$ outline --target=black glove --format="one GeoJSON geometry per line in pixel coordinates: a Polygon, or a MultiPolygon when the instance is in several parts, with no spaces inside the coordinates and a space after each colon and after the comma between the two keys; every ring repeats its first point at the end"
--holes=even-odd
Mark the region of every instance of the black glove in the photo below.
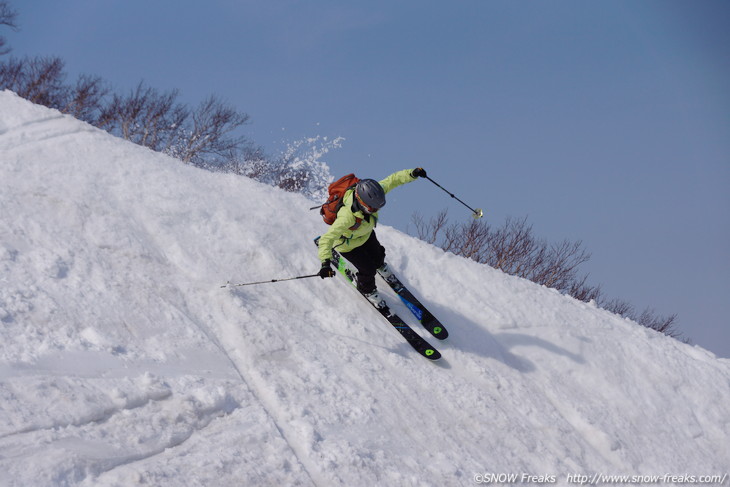
{"type": "Polygon", "coordinates": [[[424,168],[418,167],[413,170],[411,174],[413,178],[423,177],[421,178],[425,178],[428,176],[424,168]]]}
{"type": "Polygon", "coordinates": [[[335,272],[331,267],[331,261],[328,259],[322,263],[322,266],[318,274],[322,279],[326,278],[330,278],[335,276],[335,272]]]}

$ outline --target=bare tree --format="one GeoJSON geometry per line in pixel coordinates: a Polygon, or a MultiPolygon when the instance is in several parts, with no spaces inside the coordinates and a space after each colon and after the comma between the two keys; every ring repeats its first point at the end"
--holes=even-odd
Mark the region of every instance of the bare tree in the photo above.
{"type": "Polygon", "coordinates": [[[17,84],[22,74],[23,64],[19,59],[11,58],[8,60],[0,63],[0,88],[6,89],[10,89],[17,92],[17,90],[13,89],[17,84]]]}
{"type": "Polygon", "coordinates": [[[169,148],[176,135],[189,115],[188,108],[176,102],[178,91],[174,90],[164,93],[159,93],[156,89],[146,86],[142,81],[128,95],[114,95],[109,103],[102,109],[98,119],[98,126],[140,145],[159,151],[169,148]]]}
{"type": "Polygon", "coordinates": [[[493,228],[483,220],[471,220],[466,224],[449,224],[445,211],[441,212],[427,224],[419,215],[413,218],[417,231],[418,237],[438,246],[445,250],[491,266],[510,274],[529,279],[534,282],[566,292],[574,291],[588,296],[592,292],[585,286],[586,278],[580,279],[577,274],[579,266],[589,260],[590,256],[584,249],[581,242],[571,242],[566,240],[552,245],[534,235],[532,226],[527,223],[527,218],[518,219],[508,218],[501,227],[493,228]]]}
{"type": "MultiPolygon", "coordinates": [[[[673,314],[665,316],[659,315],[652,308],[647,308],[640,313],[638,313],[633,305],[623,300],[617,299],[613,299],[605,302],[598,298],[598,305],[602,308],[638,323],[641,325],[677,339],[681,338],[682,334],[677,328],[677,315],[673,314]]],[[[681,340],[688,342],[687,338],[681,340]]]]}
{"type": "MultiPolygon", "coordinates": [[[[16,23],[17,11],[14,11],[9,5],[7,1],[0,1],[0,25],[6,26],[12,29],[17,30],[18,27],[16,23]]],[[[8,54],[12,49],[7,46],[7,42],[4,36],[0,36],[0,55],[8,54]]]]}
{"type": "Polygon", "coordinates": [[[657,315],[653,309],[647,308],[634,320],[641,325],[675,338],[679,338],[682,334],[676,328],[676,321],[677,315],[673,314],[666,316],[657,315]]]}
{"type": "Polygon", "coordinates": [[[440,212],[428,223],[424,222],[423,217],[419,214],[415,214],[412,219],[413,223],[415,224],[417,237],[422,240],[423,240],[432,245],[436,244],[440,234],[443,230],[448,220],[447,217],[447,213],[445,210],[440,212]]]}
{"type": "Polygon", "coordinates": [[[581,301],[586,302],[592,301],[597,302],[602,295],[601,285],[594,286],[587,284],[588,275],[584,275],[581,279],[571,282],[567,290],[567,294],[581,301]]]}
{"type": "Polygon", "coordinates": [[[39,57],[18,59],[12,57],[0,64],[0,87],[14,91],[20,96],[35,103],[50,107],[60,109],[63,105],[68,92],[63,83],[65,77],[63,61],[57,57],[39,57]]]}
{"type": "Polygon", "coordinates": [[[200,163],[208,156],[217,156],[223,159],[230,159],[232,154],[243,149],[247,142],[246,138],[242,136],[232,136],[231,133],[249,120],[249,115],[240,112],[213,96],[209,96],[192,114],[192,125],[184,133],[178,133],[178,136],[183,135],[182,142],[177,148],[179,152],[178,157],[186,163],[200,163]]]}
{"type": "Polygon", "coordinates": [[[80,75],[75,86],[67,91],[67,98],[64,106],[61,111],[93,125],[98,125],[100,116],[104,106],[104,101],[109,92],[109,88],[99,76],[80,75]]]}
{"type": "Polygon", "coordinates": [[[66,76],[63,62],[60,58],[54,57],[16,58],[12,57],[0,64],[0,88],[12,90],[20,96],[38,104],[57,109],[64,113],[68,113],[82,120],[96,125],[104,103],[103,101],[109,91],[107,87],[99,77],[83,75],[79,76],[75,86],[69,86],[64,83],[66,76]]]}
{"type": "Polygon", "coordinates": [[[220,168],[236,159],[239,154],[244,152],[250,145],[245,137],[232,135],[235,130],[248,121],[249,117],[219,100],[214,96],[210,96],[193,111],[186,106],[177,102],[178,90],[161,93],[141,82],[127,96],[114,95],[108,105],[102,110],[98,120],[99,126],[126,139],[154,150],[164,152],[185,162],[203,166],[220,168]]]}
{"type": "Polygon", "coordinates": [[[232,135],[235,130],[248,121],[249,117],[211,95],[193,112],[186,106],[177,102],[179,92],[174,89],[163,94],[141,82],[126,95],[115,94],[108,100],[109,88],[98,76],[81,75],[74,86],[65,85],[64,61],[56,57],[42,57],[18,59],[12,57],[0,64],[0,88],[9,89],[32,102],[60,110],[95,125],[123,138],[157,151],[165,152],[188,163],[213,166],[209,159],[215,159],[215,166],[237,159],[238,155],[255,152],[245,137],[232,135]]]}
{"type": "Polygon", "coordinates": [[[676,315],[662,316],[656,314],[654,310],[647,309],[639,315],[632,305],[622,300],[604,300],[600,286],[592,286],[587,283],[587,275],[579,275],[579,267],[590,259],[590,254],[584,250],[582,242],[562,241],[554,245],[534,235],[532,226],[527,223],[527,218],[518,219],[508,218],[501,227],[494,228],[482,220],[472,220],[465,224],[449,224],[445,210],[426,223],[420,215],[414,215],[412,220],[415,225],[417,237],[454,254],[463,256],[506,272],[558,290],[584,302],[595,301],[600,307],[672,337],[679,338],[682,334],[676,330],[676,315]]]}

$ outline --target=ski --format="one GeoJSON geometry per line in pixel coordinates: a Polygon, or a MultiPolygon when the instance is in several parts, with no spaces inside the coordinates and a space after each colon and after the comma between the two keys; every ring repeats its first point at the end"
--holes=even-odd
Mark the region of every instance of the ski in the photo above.
{"type": "Polygon", "coordinates": [[[440,340],[445,340],[448,336],[448,332],[444,326],[428,310],[402,283],[395,274],[389,270],[385,273],[379,269],[378,273],[389,285],[405,305],[419,321],[423,326],[427,330],[435,337],[440,340]]]}
{"type": "MultiPolygon", "coordinates": [[[[412,348],[424,357],[430,360],[435,361],[441,358],[440,352],[429,344],[426,340],[419,335],[396,314],[391,311],[389,307],[379,308],[372,303],[358,290],[363,297],[370,304],[392,325],[412,348]]],[[[357,289],[356,285],[355,274],[351,269],[346,261],[336,250],[332,250],[332,262],[336,267],[338,272],[341,274],[357,289]]],[[[318,237],[314,242],[318,244],[318,237]]]]}

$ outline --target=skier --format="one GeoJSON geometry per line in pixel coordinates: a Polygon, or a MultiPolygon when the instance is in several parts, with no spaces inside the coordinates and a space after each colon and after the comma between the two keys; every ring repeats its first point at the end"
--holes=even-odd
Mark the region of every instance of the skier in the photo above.
{"type": "Polygon", "coordinates": [[[378,241],[374,230],[378,219],[378,211],[386,204],[385,195],[394,188],[413,181],[420,177],[427,177],[426,171],[421,167],[395,172],[379,182],[372,179],[359,180],[354,189],[347,190],[343,197],[343,204],[328,232],[320,237],[318,247],[318,255],[322,263],[319,275],[322,279],[335,276],[335,272],[331,265],[332,248],[336,248],[340,254],[357,268],[357,287],[373,305],[381,309],[387,306],[379,294],[375,282],[375,274],[379,268],[382,275],[387,278],[390,273],[385,262],[385,249],[378,241]]]}

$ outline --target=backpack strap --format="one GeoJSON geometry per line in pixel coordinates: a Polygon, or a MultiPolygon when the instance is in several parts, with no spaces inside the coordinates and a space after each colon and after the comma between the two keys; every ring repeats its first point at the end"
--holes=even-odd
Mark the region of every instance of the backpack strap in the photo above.
{"type": "MultiPolygon", "coordinates": [[[[353,190],[353,192],[356,185],[352,185],[345,190],[342,194],[342,198],[338,202],[336,208],[336,214],[344,204],[345,195],[346,195],[348,191],[353,190]]],[[[349,230],[355,230],[359,228],[362,222],[362,218],[356,217],[356,221],[354,225],[349,228],[349,230]]]]}
{"type": "Polygon", "coordinates": [[[357,217],[356,218],[356,222],[353,226],[348,229],[351,230],[357,230],[360,226],[362,222],[362,219],[357,217]]]}

